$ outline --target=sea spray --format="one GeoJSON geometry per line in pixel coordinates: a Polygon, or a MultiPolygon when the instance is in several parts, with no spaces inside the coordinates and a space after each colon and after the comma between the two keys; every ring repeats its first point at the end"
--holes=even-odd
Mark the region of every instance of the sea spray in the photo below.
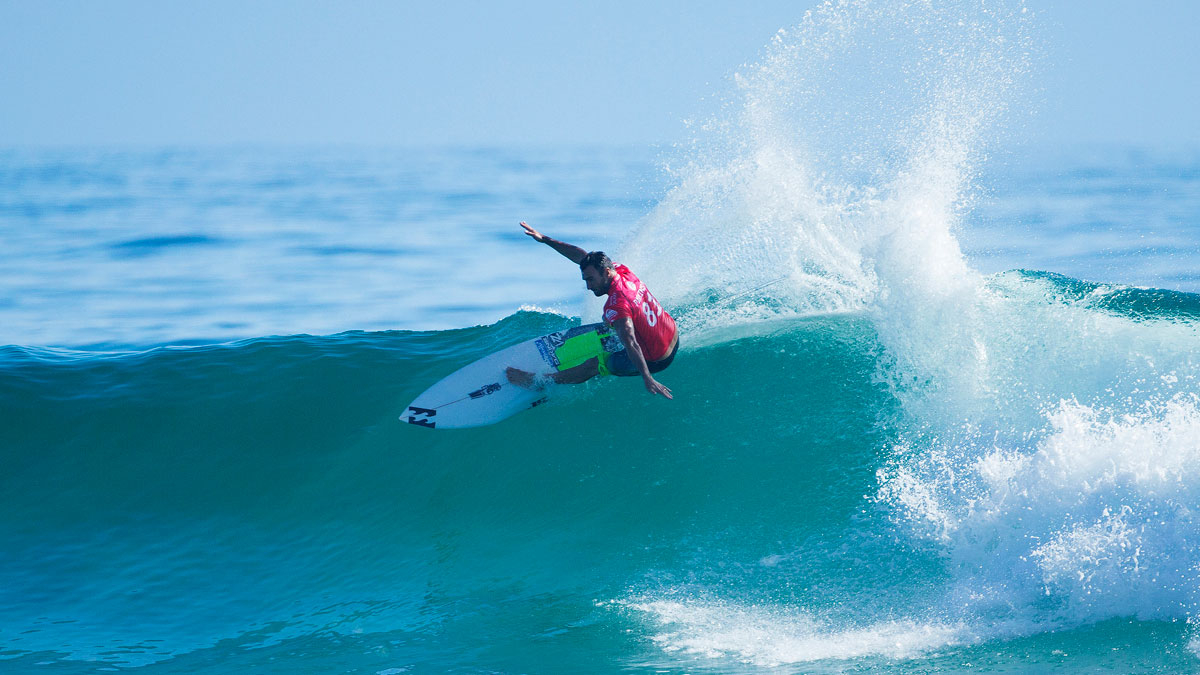
{"type": "Polygon", "coordinates": [[[945,292],[945,280],[965,278],[965,266],[951,232],[968,202],[987,135],[1005,109],[1016,82],[1028,68],[1030,45],[1022,7],[847,2],[824,5],[808,13],[800,25],[778,32],[760,59],[734,76],[734,89],[719,115],[699,125],[693,141],[682,149],[674,171],[678,184],[625,243],[620,257],[646,272],[661,298],[692,309],[682,317],[685,332],[702,335],[708,328],[778,318],[866,310],[890,294],[895,298],[918,283],[945,292]],[[731,306],[696,308],[704,297],[730,296],[782,276],[787,280],[731,306]],[[919,265],[922,269],[891,269],[892,263],[919,265]]]}
{"type": "MultiPolygon", "coordinates": [[[[946,424],[957,425],[994,409],[997,396],[988,328],[998,295],[967,263],[953,234],[968,211],[987,144],[1031,64],[1030,19],[1021,5],[827,2],[809,13],[797,27],[779,31],[760,60],[734,76],[735,91],[719,116],[701,126],[677,172],[679,183],[626,243],[621,258],[646,271],[661,298],[682,306],[680,328],[693,340],[728,332],[728,327],[778,319],[847,313],[868,316],[874,328],[874,341],[861,345],[877,358],[877,376],[901,405],[899,418],[879,422],[921,440],[946,424]],[[736,296],[730,303],[704,303],[706,297],[736,296]],[[761,289],[742,298],[743,288],[761,289]]],[[[960,629],[964,614],[945,610],[940,600],[895,624],[854,618],[837,611],[808,619],[812,643],[786,656],[737,635],[770,634],[770,613],[749,616],[741,599],[678,598],[668,590],[666,605],[641,593],[633,604],[666,622],[668,646],[731,654],[758,664],[829,659],[835,650],[811,646],[825,637],[826,647],[859,629],[876,636],[894,634],[897,625],[910,626],[923,647],[978,639],[960,629]]],[[[910,456],[923,458],[940,451],[916,440],[892,462],[897,471],[884,477],[884,490],[901,515],[906,503],[937,504],[938,487],[919,480],[908,481],[909,490],[887,490],[910,456]]],[[[786,641],[794,623],[784,611],[773,637],[786,641]]],[[[844,598],[826,598],[834,607],[854,603],[844,598]]],[[[879,647],[874,653],[899,656],[902,651],[879,647]]],[[[920,527],[932,510],[912,522],[920,527]]],[[[900,530],[920,534],[902,521],[900,530]]]]}
{"type": "Polygon", "coordinates": [[[969,211],[988,137],[1010,103],[1030,60],[1027,19],[1020,7],[987,9],[842,3],[817,9],[795,30],[780,31],[763,60],[736,77],[737,96],[720,119],[706,125],[676,188],[629,241],[625,258],[665,272],[662,295],[688,303],[690,288],[732,293],[768,282],[780,270],[789,276],[740,302],[684,312],[683,330],[701,334],[724,325],[823,313],[860,312],[870,317],[879,343],[879,376],[900,403],[899,438],[879,472],[881,503],[893,511],[899,530],[937,543],[953,576],[942,598],[924,612],[929,621],[965,622],[980,637],[1024,634],[1115,617],[1189,618],[1195,605],[1197,535],[1187,505],[1198,478],[1187,473],[1187,452],[1195,444],[1196,322],[1188,313],[1147,326],[1141,318],[1106,310],[1103,289],[1073,298],[1049,279],[1009,274],[987,279],[970,268],[953,234],[969,211]]]}

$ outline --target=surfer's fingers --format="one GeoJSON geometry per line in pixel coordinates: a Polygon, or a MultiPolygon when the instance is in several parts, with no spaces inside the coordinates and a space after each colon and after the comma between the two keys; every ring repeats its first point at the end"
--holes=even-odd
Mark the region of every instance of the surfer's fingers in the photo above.
{"type": "Polygon", "coordinates": [[[647,384],[648,391],[652,394],[659,394],[669,399],[673,399],[673,396],[669,388],[654,380],[652,384],[647,384]]]}
{"type": "Polygon", "coordinates": [[[542,241],[544,237],[541,233],[523,221],[521,221],[520,224],[524,229],[526,234],[531,237],[538,241],[542,241]]]}

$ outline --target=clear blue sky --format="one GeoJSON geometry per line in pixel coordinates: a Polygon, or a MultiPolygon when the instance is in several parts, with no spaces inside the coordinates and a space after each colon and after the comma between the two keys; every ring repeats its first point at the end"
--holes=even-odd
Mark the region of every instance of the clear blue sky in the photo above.
{"type": "MultiPolygon", "coordinates": [[[[756,58],[777,29],[794,25],[815,1],[680,1],[376,2],[254,1],[0,0],[0,145],[279,143],[477,143],[672,142],[686,135],[682,120],[707,110],[704,102],[726,91],[728,76],[756,58]]],[[[1200,142],[1200,2],[1031,1],[1045,54],[1034,80],[1036,114],[1025,127],[1031,136],[1056,141],[1200,142]]]]}

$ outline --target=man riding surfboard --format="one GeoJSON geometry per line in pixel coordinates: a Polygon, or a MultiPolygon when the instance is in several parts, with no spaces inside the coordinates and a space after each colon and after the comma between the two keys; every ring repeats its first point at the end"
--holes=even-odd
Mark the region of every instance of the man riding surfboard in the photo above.
{"type": "MultiPolygon", "coordinates": [[[[526,234],[536,241],[546,244],[579,266],[585,285],[598,297],[608,295],[603,311],[603,320],[614,329],[625,349],[611,354],[603,353],[573,367],[543,376],[556,383],[563,384],[582,383],[597,375],[641,376],[648,392],[672,398],[671,390],[654,379],[653,375],[670,365],[678,349],[678,335],[674,320],[657,301],[643,283],[624,265],[614,264],[603,251],[587,252],[579,247],[548,237],[521,221],[526,234]]],[[[505,371],[509,382],[529,389],[535,386],[535,374],[511,367],[505,371]]]]}

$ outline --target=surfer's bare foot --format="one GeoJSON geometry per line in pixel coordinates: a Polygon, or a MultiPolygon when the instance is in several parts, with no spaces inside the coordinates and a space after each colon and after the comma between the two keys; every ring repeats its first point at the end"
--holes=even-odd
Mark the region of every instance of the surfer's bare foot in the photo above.
{"type": "Polygon", "coordinates": [[[509,382],[517,386],[528,389],[535,389],[534,380],[534,374],[529,372],[512,367],[506,368],[506,376],[509,382]]]}

